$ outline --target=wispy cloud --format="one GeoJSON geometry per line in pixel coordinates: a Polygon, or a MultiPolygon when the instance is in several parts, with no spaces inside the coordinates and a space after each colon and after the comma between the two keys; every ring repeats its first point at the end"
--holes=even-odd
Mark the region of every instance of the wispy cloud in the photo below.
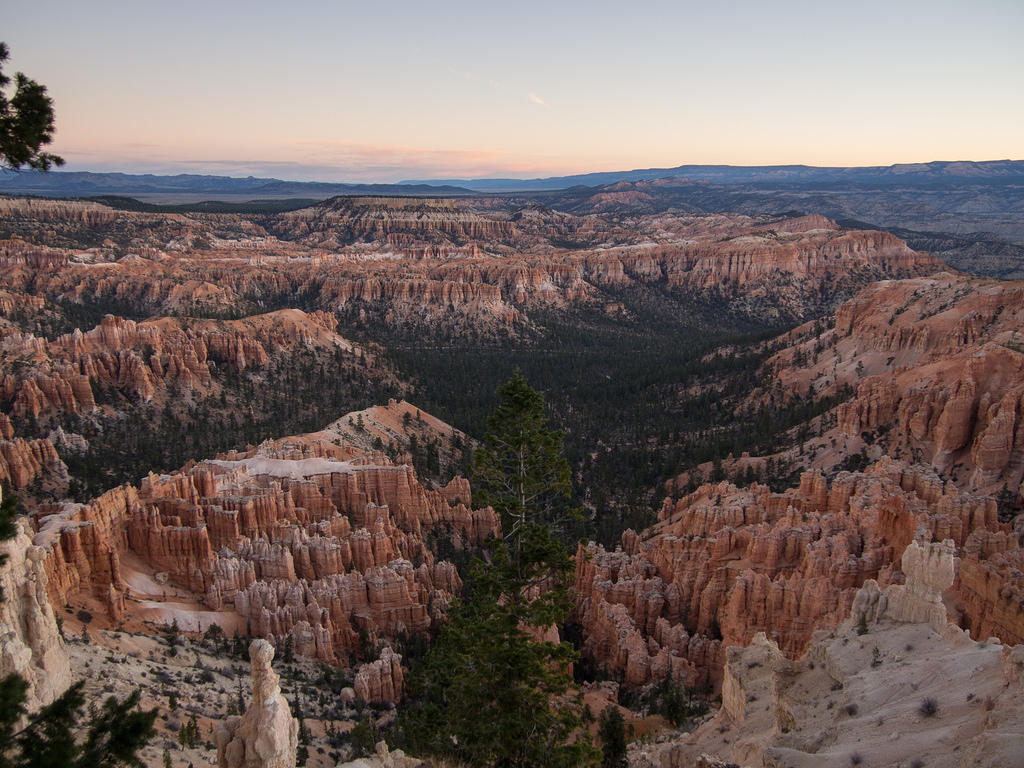
{"type": "Polygon", "coordinates": [[[484,77],[476,73],[467,71],[459,70],[449,65],[448,72],[463,80],[470,82],[485,84],[492,89],[497,90],[502,90],[506,87],[501,82],[489,77],[484,77]]]}
{"type": "Polygon", "coordinates": [[[528,99],[532,102],[538,105],[547,106],[544,100],[534,92],[528,92],[528,99]]]}

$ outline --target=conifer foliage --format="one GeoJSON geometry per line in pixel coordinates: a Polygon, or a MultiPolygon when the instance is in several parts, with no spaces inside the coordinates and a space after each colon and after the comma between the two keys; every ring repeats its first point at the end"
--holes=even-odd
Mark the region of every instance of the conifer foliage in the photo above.
{"type": "Polygon", "coordinates": [[[484,446],[475,453],[474,494],[481,503],[491,504],[501,517],[503,537],[486,542],[482,559],[476,559],[470,567],[463,596],[451,605],[448,619],[422,663],[409,676],[411,703],[399,722],[401,735],[413,753],[448,757],[472,766],[555,768],[596,764],[601,754],[589,743],[579,715],[580,706],[571,695],[569,664],[576,658],[571,645],[550,640],[552,630],[565,620],[571,605],[569,593],[572,565],[566,545],[554,532],[570,510],[571,483],[568,465],[561,451],[562,435],[547,428],[543,399],[518,372],[499,390],[500,405],[490,419],[484,446]]]}
{"type": "Polygon", "coordinates": [[[55,126],[52,99],[48,96],[46,87],[18,72],[14,77],[15,88],[9,99],[5,92],[12,79],[2,73],[2,67],[9,57],[9,50],[5,43],[0,42],[0,168],[15,170],[27,166],[32,169],[46,171],[53,165],[62,166],[65,160],[54,154],[42,151],[42,147],[51,142],[55,126]]]}

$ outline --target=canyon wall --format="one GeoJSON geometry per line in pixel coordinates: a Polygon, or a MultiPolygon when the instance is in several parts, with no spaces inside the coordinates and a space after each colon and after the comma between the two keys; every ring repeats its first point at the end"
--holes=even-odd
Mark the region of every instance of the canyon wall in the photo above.
{"type": "MultiPolygon", "coordinates": [[[[835,428],[809,447],[811,465],[828,466],[865,447],[913,462],[925,462],[961,487],[976,492],[997,494],[1005,489],[1011,497],[1019,496],[1024,474],[1024,341],[1024,283],[971,278],[947,273],[929,277],[874,283],[837,309],[832,325],[817,323],[794,330],[791,345],[774,356],[768,365],[778,392],[796,392],[803,396],[831,396],[850,386],[854,394],[835,408],[835,428]]],[[[755,400],[772,394],[762,390],[754,393],[755,400]]]]}
{"type": "Polygon", "coordinates": [[[196,311],[230,313],[243,306],[250,313],[282,296],[300,297],[304,309],[378,312],[388,325],[417,319],[437,324],[471,322],[476,330],[489,332],[526,323],[535,308],[576,308],[614,302],[614,291],[633,284],[657,284],[726,302],[738,314],[768,312],[781,318],[801,317],[819,308],[824,296],[846,293],[875,279],[935,273],[942,265],[885,232],[842,229],[821,216],[781,217],[675,213],[633,217],[577,216],[514,201],[389,198],[338,198],[303,210],[273,215],[144,214],[97,209],[94,203],[47,205],[10,202],[0,213],[21,236],[43,242],[9,241],[0,261],[9,267],[9,291],[68,302],[114,304],[153,315],[196,311]],[[98,231],[129,240],[133,253],[115,257],[107,247],[79,251],[43,245],[51,241],[94,240],[98,231]]]}
{"type": "Polygon", "coordinates": [[[15,673],[28,683],[25,700],[26,709],[31,712],[57,698],[73,682],[70,665],[54,612],[48,600],[47,589],[47,572],[44,564],[45,552],[41,547],[34,546],[24,523],[17,522],[15,537],[0,544],[0,555],[6,560],[0,567],[0,587],[2,594],[0,605],[0,678],[15,673]]]}

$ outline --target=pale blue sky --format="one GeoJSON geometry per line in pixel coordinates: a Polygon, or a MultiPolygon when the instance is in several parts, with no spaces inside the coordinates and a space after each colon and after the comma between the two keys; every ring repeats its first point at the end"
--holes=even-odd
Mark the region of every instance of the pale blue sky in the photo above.
{"type": "Polygon", "coordinates": [[[21,70],[48,86],[57,104],[58,134],[54,149],[68,158],[67,170],[185,171],[327,180],[496,175],[529,176],[693,163],[867,165],[936,160],[1024,159],[1024,0],[840,2],[524,2],[505,4],[457,2],[193,2],[0,0],[1,37],[12,50],[8,70],[21,70]]]}

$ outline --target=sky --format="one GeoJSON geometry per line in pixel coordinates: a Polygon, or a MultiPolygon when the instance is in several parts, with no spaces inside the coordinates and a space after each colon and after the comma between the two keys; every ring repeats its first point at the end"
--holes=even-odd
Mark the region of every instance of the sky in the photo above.
{"type": "Polygon", "coordinates": [[[56,106],[57,130],[52,149],[67,160],[66,170],[212,174],[324,181],[393,181],[412,179],[544,176],[689,164],[883,165],[936,160],[1024,159],[1024,1],[867,0],[618,2],[555,0],[506,3],[315,0],[220,0],[159,2],[111,0],[0,0],[0,37],[12,51],[4,72],[21,71],[47,86],[56,106]]]}

